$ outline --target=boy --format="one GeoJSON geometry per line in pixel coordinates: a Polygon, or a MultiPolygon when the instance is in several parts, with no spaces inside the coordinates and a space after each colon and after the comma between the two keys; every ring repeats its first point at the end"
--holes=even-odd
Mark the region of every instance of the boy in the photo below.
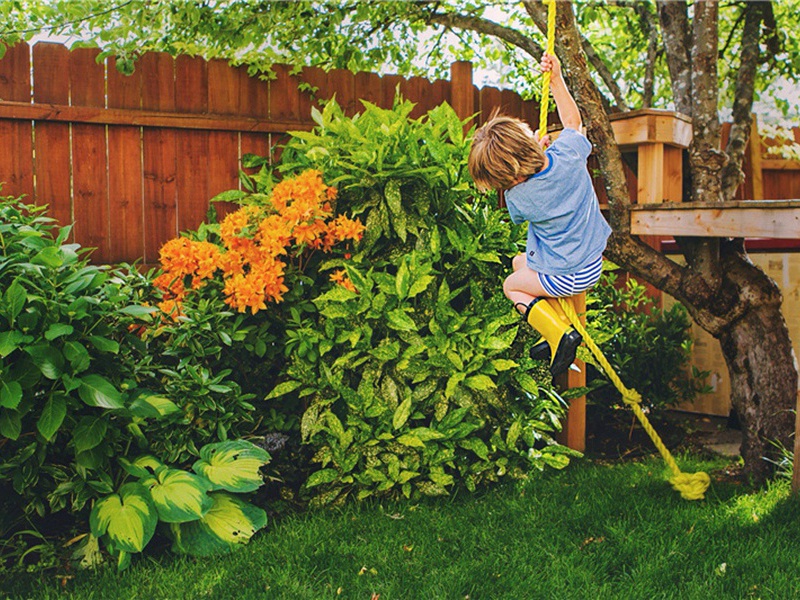
{"type": "Polygon", "coordinates": [[[542,71],[551,71],[551,90],[563,129],[557,140],[544,151],[528,125],[521,120],[496,114],[476,132],[467,164],[478,189],[505,190],[505,200],[513,223],[529,222],[526,253],[514,257],[513,272],[504,282],[504,293],[524,315],[527,322],[541,333],[551,350],[551,374],[556,375],[566,370],[574,360],[576,351],[582,340],[581,336],[560,317],[553,304],[542,299],[572,296],[593,287],[600,278],[603,252],[611,230],[601,214],[586,163],[592,144],[580,132],[582,122],[578,108],[564,81],[558,59],[546,53],[541,62],[542,71]]]}

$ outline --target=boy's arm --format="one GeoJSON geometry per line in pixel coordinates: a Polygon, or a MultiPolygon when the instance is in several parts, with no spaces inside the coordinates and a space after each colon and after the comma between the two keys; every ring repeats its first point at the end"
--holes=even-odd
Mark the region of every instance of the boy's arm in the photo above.
{"type": "Polygon", "coordinates": [[[544,54],[541,63],[542,72],[551,71],[551,90],[560,120],[564,127],[574,129],[580,131],[582,125],[582,121],[580,113],[576,103],[568,89],[562,75],[560,63],[555,55],[544,54]]]}

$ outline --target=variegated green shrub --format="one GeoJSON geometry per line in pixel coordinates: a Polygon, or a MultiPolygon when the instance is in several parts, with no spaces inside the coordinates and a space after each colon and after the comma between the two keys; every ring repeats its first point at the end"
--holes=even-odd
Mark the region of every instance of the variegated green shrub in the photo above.
{"type": "MultiPolygon", "coordinates": [[[[267,401],[293,396],[306,404],[300,427],[303,442],[314,449],[316,466],[304,486],[316,505],[339,501],[348,496],[444,494],[458,482],[472,489],[505,476],[524,477],[533,470],[567,465],[571,453],[553,440],[564,405],[551,388],[549,375],[526,355],[533,338],[502,294],[502,280],[524,234],[496,205],[496,198],[479,194],[470,186],[466,166],[469,140],[452,108],[444,104],[418,120],[409,119],[413,104],[398,99],[392,111],[366,103],[363,113],[351,119],[332,101],[313,113],[319,127],[311,132],[296,133],[283,152],[279,171],[291,173],[308,168],[320,169],[328,183],[339,186],[337,209],[362,218],[367,227],[364,239],[351,256],[321,264],[320,270],[337,268],[347,272],[342,284],[313,297],[315,309],[296,309],[287,326],[285,352],[288,363],[267,401]]],[[[272,172],[266,165],[252,183],[261,192],[271,186],[272,172]]]]}

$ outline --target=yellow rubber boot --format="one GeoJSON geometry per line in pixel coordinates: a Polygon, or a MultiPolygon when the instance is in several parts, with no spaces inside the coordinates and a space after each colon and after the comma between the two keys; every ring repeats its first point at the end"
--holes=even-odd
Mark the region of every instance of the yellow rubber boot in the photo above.
{"type": "MultiPolygon", "coordinates": [[[[529,355],[533,360],[549,360],[551,357],[550,345],[544,337],[535,344],[530,348],[529,355]]],[[[557,298],[543,298],[554,310],[556,313],[566,325],[568,327],[571,325],[567,316],[563,310],[557,298]]],[[[569,297],[566,301],[571,302],[574,297],[569,297]]]]}
{"type": "Polygon", "coordinates": [[[550,368],[551,374],[555,376],[567,370],[575,359],[576,351],[582,341],[582,337],[578,332],[562,319],[550,303],[542,298],[537,298],[529,306],[525,314],[526,321],[542,335],[549,345],[551,352],[550,368]]]}

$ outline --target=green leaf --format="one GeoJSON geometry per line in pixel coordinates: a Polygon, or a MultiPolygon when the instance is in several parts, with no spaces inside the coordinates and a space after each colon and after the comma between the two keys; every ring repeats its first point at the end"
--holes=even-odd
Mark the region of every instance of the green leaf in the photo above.
{"type": "Polygon", "coordinates": [[[400,404],[396,409],[393,416],[393,429],[399,429],[406,423],[412,412],[412,399],[410,396],[400,403],[400,404]]]}
{"type": "Polygon", "coordinates": [[[520,421],[514,421],[509,428],[506,438],[506,445],[510,448],[514,447],[522,431],[522,426],[520,421]]]}
{"type": "Polygon", "coordinates": [[[452,397],[459,384],[465,379],[466,375],[465,373],[456,373],[448,378],[445,391],[445,398],[449,399],[452,397]]]}
{"type": "Polygon", "coordinates": [[[89,340],[94,347],[102,352],[109,352],[115,354],[119,353],[119,345],[116,341],[106,338],[99,336],[89,336],[89,340]]]}
{"type": "Polygon", "coordinates": [[[266,526],[267,518],[265,511],[224,492],[209,493],[213,503],[206,514],[199,520],[180,524],[173,524],[171,528],[174,538],[173,551],[197,556],[208,556],[228,552],[238,545],[247,543],[256,531],[266,526]]]}
{"type": "Polygon", "coordinates": [[[65,335],[69,335],[73,333],[74,329],[72,325],[60,323],[55,323],[50,325],[46,331],[45,330],[44,337],[48,340],[52,340],[56,339],[65,335]]]}
{"type": "Polygon", "coordinates": [[[477,390],[489,390],[497,387],[494,381],[487,375],[480,374],[466,378],[465,383],[470,388],[477,390]]]}
{"type": "Polygon", "coordinates": [[[508,349],[511,346],[515,339],[518,331],[518,327],[514,327],[499,335],[488,336],[488,339],[481,343],[480,348],[499,351],[508,349]]]}
{"type": "Polygon", "coordinates": [[[0,358],[6,357],[19,347],[19,343],[22,339],[24,337],[22,333],[18,331],[8,331],[0,333],[0,358]]]}
{"type": "Polygon", "coordinates": [[[52,380],[58,379],[62,375],[64,364],[64,358],[57,348],[44,344],[28,346],[25,350],[31,357],[34,363],[40,370],[45,377],[52,380]]]}
{"type": "Polygon", "coordinates": [[[480,439],[475,437],[464,439],[458,442],[461,447],[472,451],[480,458],[484,460],[488,460],[488,448],[484,442],[480,439]]]}
{"type": "Polygon", "coordinates": [[[134,399],[129,406],[129,409],[133,415],[143,418],[161,418],[176,413],[181,412],[181,408],[171,400],[165,397],[149,392],[143,392],[134,399]]]}
{"type": "Polygon", "coordinates": [[[408,295],[411,283],[411,275],[406,261],[402,261],[397,271],[395,279],[395,286],[398,297],[404,300],[408,295]]]}
{"type": "Polygon", "coordinates": [[[270,456],[266,451],[249,442],[238,440],[205,445],[200,451],[200,459],[194,463],[193,470],[210,481],[214,486],[215,490],[223,489],[233,492],[249,492],[257,489],[264,483],[259,469],[270,461],[270,456]]]}
{"type": "Polygon", "coordinates": [[[274,387],[264,399],[268,400],[280,397],[289,393],[297,389],[303,385],[301,381],[290,380],[281,383],[274,387]]]}
{"type": "Polygon", "coordinates": [[[520,385],[522,389],[534,395],[538,395],[539,391],[538,385],[534,378],[527,373],[521,371],[516,373],[515,373],[514,377],[520,385]]]}
{"type": "Polygon", "coordinates": [[[99,445],[104,439],[107,431],[108,425],[105,419],[94,417],[84,417],[78,423],[73,431],[73,441],[76,454],[92,449],[99,445]]]}
{"type": "Polygon", "coordinates": [[[149,315],[158,312],[158,308],[151,306],[133,305],[129,305],[119,309],[118,312],[124,314],[131,316],[137,317],[141,317],[149,315]]]}
{"type": "Polygon", "coordinates": [[[413,320],[401,309],[395,309],[388,312],[386,316],[387,318],[387,325],[391,328],[400,331],[417,331],[417,326],[413,320]]]}
{"type": "Polygon", "coordinates": [[[163,463],[156,458],[150,455],[144,455],[138,457],[132,462],[123,456],[118,459],[124,470],[131,475],[140,478],[147,477],[158,471],[164,467],[163,463]]]}
{"type": "Polygon", "coordinates": [[[512,369],[518,367],[519,365],[518,363],[512,360],[506,359],[495,359],[491,361],[492,366],[498,371],[500,372],[512,369]]]}
{"type": "Polygon", "coordinates": [[[71,365],[75,373],[79,373],[86,370],[89,367],[91,360],[88,350],[81,343],[69,340],[64,343],[63,351],[64,355],[71,365]]]}
{"type": "Polygon", "coordinates": [[[15,381],[6,382],[4,380],[0,386],[0,406],[11,409],[16,409],[23,397],[23,391],[21,385],[15,381]]]}
{"type": "Polygon", "coordinates": [[[112,409],[124,408],[123,398],[121,394],[108,380],[101,376],[96,374],[90,374],[80,378],[81,383],[78,389],[78,393],[83,401],[90,406],[112,409]]]}
{"type": "Polygon", "coordinates": [[[141,479],[140,483],[148,489],[161,521],[169,523],[181,523],[200,519],[209,511],[213,504],[212,498],[206,493],[212,490],[213,486],[207,479],[179,469],[160,469],[155,476],[150,475],[141,479]]]}
{"type": "Polygon", "coordinates": [[[313,473],[309,476],[305,484],[306,487],[309,488],[335,481],[339,478],[339,472],[335,469],[329,469],[320,470],[313,473]]]}
{"type": "Polygon", "coordinates": [[[37,422],[37,428],[39,432],[45,439],[49,441],[61,426],[66,415],[66,401],[63,395],[53,395],[46,403],[37,422]]]}
{"type": "Polygon", "coordinates": [[[417,447],[424,448],[425,446],[424,442],[418,437],[412,434],[405,434],[398,437],[397,442],[404,445],[412,447],[417,447]]]}
{"type": "Polygon", "coordinates": [[[52,268],[57,268],[63,265],[63,259],[59,251],[59,248],[55,246],[48,246],[44,248],[31,258],[31,264],[40,265],[52,268]]]}
{"type": "Polygon", "coordinates": [[[107,534],[117,549],[126,552],[141,552],[153,536],[158,520],[158,515],[146,489],[140,483],[128,483],[121,487],[118,494],[107,496],[96,503],[90,515],[90,526],[93,536],[100,537],[107,534]]]}
{"type": "Polygon", "coordinates": [[[27,299],[27,290],[20,284],[18,280],[14,280],[14,282],[9,286],[4,295],[5,311],[7,311],[9,324],[13,324],[14,321],[23,309],[27,299]]]}
{"type": "Polygon", "coordinates": [[[20,413],[15,410],[0,408],[0,435],[16,441],[21,433],[22,426],[20,413]]]}
{"type": "Polygon", "coordinates": [[[414,297],[426,290],[430,283],[434,281],[435,277],[431,275],[423,275],[423,276],[415,280],[411,286],[408,292],[408,297],[414,297]]]}

